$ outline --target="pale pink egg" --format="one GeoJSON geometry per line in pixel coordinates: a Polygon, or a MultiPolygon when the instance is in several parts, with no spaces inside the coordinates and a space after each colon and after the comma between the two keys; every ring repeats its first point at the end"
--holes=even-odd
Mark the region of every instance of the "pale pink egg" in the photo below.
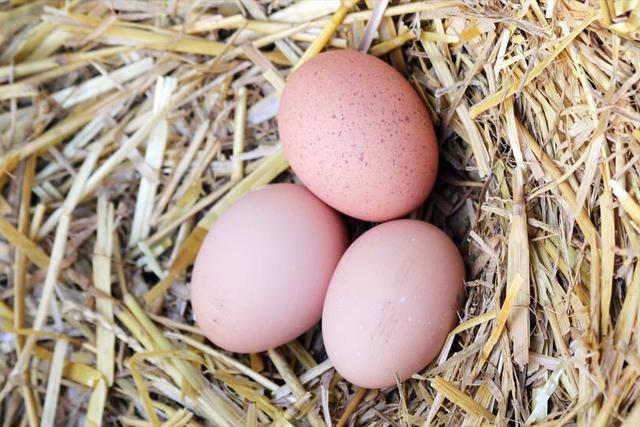
{"type": "Polygon", "coordinates": [[[302,186],[290,184],[274,184],[250,193],[231,207],[219,218],[206,237],[198,254],[193,270],[191,286],[191,303],[198,326],[213,343],[227,350],[237,352],[259,352],[284,344],[311,328],[320,319],[324,296],[335,267],[348,243],[346,229],[341,217],[302,186]]]}
{"type": "Polygon", "coordinates": [[[435,226],[416,220],[397,220],[378,225],[361,236],[348,249],[338,264],[325,298],[322,326],[325,349],[337,371],[350,382],[365,388],[383,388],[396,384],[396,375],[403,381],[428,365],[439,353],[447,336],[457,322],[457,314],[463,294],[464,268],[461,257],[454,243],[435,226]]]}
{"type": "Polygon", "coordinates": [[[407,80],[390,65],[373,56],[353,51],[344,50],[323,53],[304,64],[288,78],[280,103],[278,118],[279,134],[288,159],[294,171],[305,185],[322,200],[339,211],[363,220],[383,221],[403,216],[418,207],[431,192],[438,169],[438,148],[431,120],[422,100],[407,80]]]}

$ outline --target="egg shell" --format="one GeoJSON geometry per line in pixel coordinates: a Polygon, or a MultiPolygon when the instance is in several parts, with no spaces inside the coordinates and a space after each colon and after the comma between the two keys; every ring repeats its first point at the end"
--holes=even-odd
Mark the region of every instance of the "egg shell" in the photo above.
{"type": "Polygon", "coordinates": [[[226,350],[243,353],[264,351],[286,343],[309,329],[320,319],[325,293],[335,267],[349,242],[342,217],[302,186],[290,184],[274,184],[250,193],[227,210],[217,221],[207,235],[197,256],[192,274],[191,299],[194,316],[201,330],[212,342],[226,350]]]}
{"type": "Polygon", "coordinates": [[[405,78],[392,67],[376,57],[353,51],[342,50],[323,53],[305,63],[289,77],[282,95],[277,118],[280,138],[291,166],[303,183],[322,200],[334,208],[355,218],[372,221],[384,221],[405,215],[420,205],[432,190],[438,167],[438,148],[431,120],[422,100],[405,78]]]}
{"type": "Polygon", "coordinates": [[[325,298],[322,326],[325,349],[338,372],[351,383],[367,388],[383,388],[396,384],[396,375],[403,381],[429,364],[438,354],[448,334],[457,322],[457,311],[461,305],[464,289],[464,265],[455,244],[435,226],[417,220],[397,220],[378,225],[361,236],[349,247],[338,264],[325,298]]]}

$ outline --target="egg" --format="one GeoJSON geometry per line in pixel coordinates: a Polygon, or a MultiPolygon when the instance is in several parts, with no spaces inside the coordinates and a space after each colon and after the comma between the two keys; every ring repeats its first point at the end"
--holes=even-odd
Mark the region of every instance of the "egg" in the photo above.
{"type": "Polygon", "coordinates": [[[438,354],[448,334],[457,322],[457,311],[461,306],[464,287],[464,268],[462,259],[454,243],[435,226],[417,220],[395,220],[372,228],[357,239],[347,250],[338,264],[327,292],[323,312],[322,329],[325,349],[336,370],[348,381],[365,388],[383,388],[396,384],[396,374],[400,380],[405,380],[429,364],[438,354]]]}
{"type": "Polygon", "coordinates": [[[203,242],[194,265],[191,284],[191,302],[195,319],[205,336],[218,346],[232,352],[259,352],[282,345],[302,334],[320,320],[324,296],[335,267],[348,244],[346,229],[342,218],[305,188],[295,184],[274,184],[250,193],[228,209],[212,227],[203,242]]]}
{"type": "Polygon", "coordinates": [[[341,50],[323,53],[305,63],[288,78],[281,98],[277,119],[280,138],[291,167],[300,179],[312,192],[326,203],[349,216],[368,221],[385,221],[403,216],[418,207],[431,192],[438,169],[438,148],[431,120],[422,100],[407,80],[390,65],[373,56],[353,51],[341,50]]]}

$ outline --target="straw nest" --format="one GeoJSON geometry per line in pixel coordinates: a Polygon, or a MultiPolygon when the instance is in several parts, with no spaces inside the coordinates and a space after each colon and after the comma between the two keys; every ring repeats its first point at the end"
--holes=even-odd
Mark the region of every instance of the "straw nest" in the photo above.
{"type": "Polygon", "coordinates": [[[0,385],[2,426],[102,425],[149,426],[276,426],[577,425],[640,425],[640,263],[640,95],[640,0],[415,1],[263,0],[75,0],[0,0],[0,294],[0,385]],[[429,107],[439,131],[442,167],[436,191],[414,217],[431,221],[448,232],[459,244],[468,266],[467,303],[438,360],[409,381],[387,390],[360,390],[341,379],[325,358],[317,328],[283,348],[249,356],[224,353],[203,339],[193,324],[188,297],[189,269],[203,236],[219,215],[247,191],[274,180],[293,180],[280,148],[274,116],[285,78],[296,66],[323,49],[359,48],[384,58],[406,75],[429,107]]]}

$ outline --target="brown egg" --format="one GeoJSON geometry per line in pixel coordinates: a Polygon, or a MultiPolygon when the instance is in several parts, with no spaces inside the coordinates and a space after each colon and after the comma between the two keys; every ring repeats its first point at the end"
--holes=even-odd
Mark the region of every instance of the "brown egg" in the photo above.
{"type": "Polygon", "coordinates": [[[300,335],[319,321],[325,292],[336,265],[348,243],[345,226],[341,217],[302,186],[290,184],[274,184],[250,193],[226,211],[210,230],[199,251],[193,270],[191,288],[191,301],[195,318],[201,330],[215,344],[227,350],[237,352],[259,352],[282,345],[300,335]]]}
{"type": "Polygon", "coordinates": [[[438,169],[438,152],[436,139],[430,118],[422,100],[406,79],[388,64],[371,55],[345,50],[323,53],[307,62],[289,77],[281,99],[278,116],[279,133],[286,154],[294,171],[306,186],[323,201],[338,210],[356,218],[373,221],[383,221],[403,216],[418,207],[431,192],[438,169]]]}
{"type": "Polygon", "coordinates": [[[463,295],[464,269],[461,257],[454,243],[435,226],[416,220],[397,220],[378,225],[364,234],[351,245],[338,264],[325,298],[322,325],[325,348],[337,371],[350,382],[365,388],[380,388],[395,385],[396,375],[403,381],[426,366],[438,355],[447,336],[457,322],[457,312],[463,295]]]}

